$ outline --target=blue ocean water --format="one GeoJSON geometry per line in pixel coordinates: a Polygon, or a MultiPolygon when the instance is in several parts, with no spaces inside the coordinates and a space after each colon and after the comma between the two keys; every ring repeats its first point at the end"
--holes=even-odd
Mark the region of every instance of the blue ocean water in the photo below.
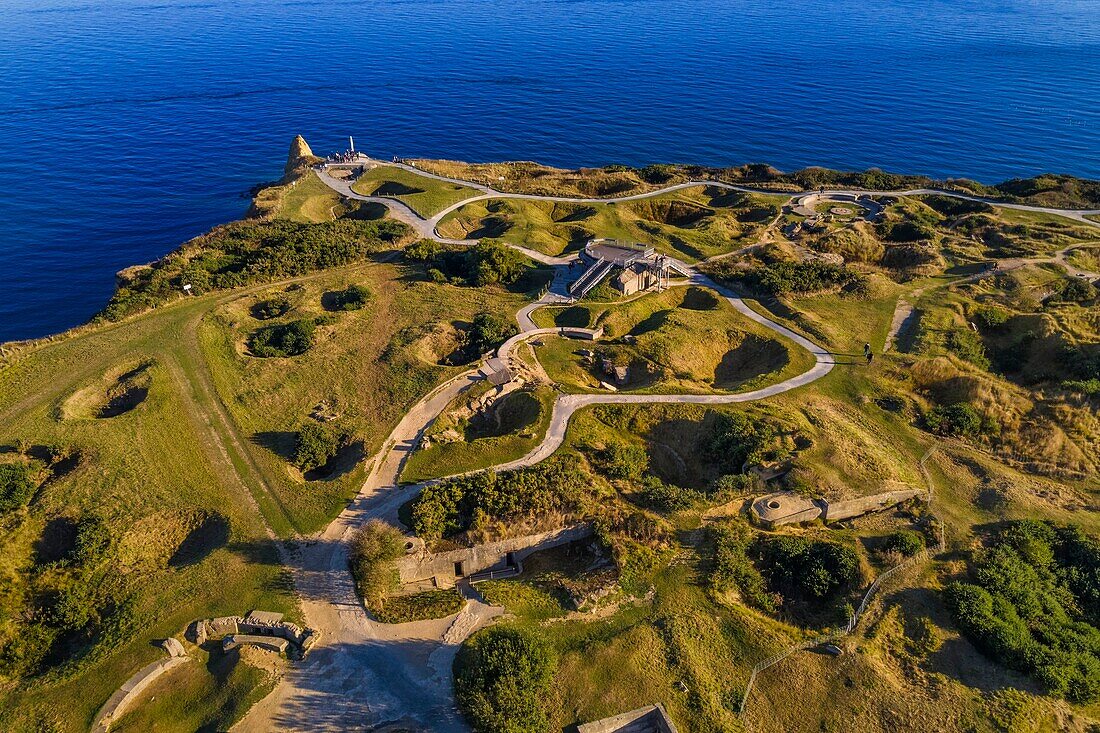
{"type": "Polygon", "coordinates": [[[119,268],[155,259],[191,236],[245,212],[250,185],[279,177],[291,137],[301,132],[319,154],[342,148],[349,133],[371,154],[487,160],[530,159],[564,166],[685,161],[718,165],[763,161],[787,170],[811,164],[977,178],[989,182],[1050,170],[1100,178],[1100,2],[1087,0],[834,0],[828,3],[728,0],[99,0],[0,0],[0,341],[39,336],[82,323],[105,303],[119,268]]]}

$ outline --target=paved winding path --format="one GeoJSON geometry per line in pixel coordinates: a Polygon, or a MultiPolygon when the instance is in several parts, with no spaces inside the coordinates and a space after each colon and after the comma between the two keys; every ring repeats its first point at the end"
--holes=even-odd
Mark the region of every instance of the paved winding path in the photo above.
{"type": "MultiPolygon", "coordinates": [[[[324,532],[290,551],[296,587],[308,625],[322,632],[321,640],[302,663],[293,666],[271,694],[255,706],[234,730],[361,731],[389,724],[417,731],[462,731],[466,729],[454,706],[449,669],[459,643],[500,611],[472,598],[462,612],[446,619],[398,625],[378,624],[367,617],[357,597],[348,568],[348,543],[352,531],[374,516],[396,522],[398,508],[415,494],[419,487],[399,484],[400,471],[426,429],[454,398],[484,377],[482,367],[462,373],[434,389],[402,418],[373,460],[372,471],[358,494],[324,532]]],[[[560,395],[554,405],[550,427],[542,442],[524,458],[495,467],[498,471],[530,466],[552,455],[562,445],[570,418],[579,409],[598,404],[657,403],[726,404],[763,399],[810,383],[828,374],[836,363],[831,353],[802,336],[752,310],[736,295],[685,264],[690,283],[717,290],[742,314],[813,354],[816,363],[806,372],[765,388],[744,393],[699,395],[660,395],[604,394],[560,395]]],[[[772,193],[716,181],[692,181],[641,194],[612,199],[548,197],[498,192],[484,185],[438,176],[405,165],[371,161],[380,165],[394,165],[428,177],[466,186],[481,192],[426,219],[397,199],[356,194],[348,181],[330,176],[326,167],[318,171],[322,181],[347,198],[383,204],[393,216],[412,227],[422,237],[455,244],[473,244],[470,240],[440,238],[435,228],[445,215],[471,202],[497,197],[582,203],[638,200],[701,185],[752,193],[772,193]]],[[[569,301],[565,293],[570,257],[553,257],[515,246],[533,259],[556,266],[554,282],[543,297],[515,314],[523,335],[511,345],[539,330],[530,314],[543,305],[569,301]]],[[[1096,225],[1082,217],[1090,213],[996,203],[1003,207],[1051,213],[1096,225]]],[[[905,195],[937,193],[973,200],[984,200],[951,192],[922,189],[895,193],[905,195]]],[[[835,192],[880,195],[885,192],[835,192]]]]}

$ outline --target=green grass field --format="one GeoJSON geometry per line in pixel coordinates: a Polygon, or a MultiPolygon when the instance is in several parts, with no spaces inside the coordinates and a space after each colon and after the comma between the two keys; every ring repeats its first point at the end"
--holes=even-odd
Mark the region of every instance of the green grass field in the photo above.
{"type": "MultiPolygon", "coordinates": [[[[43,486],[26,509],[4,516],[3,578],[5,618],[0,634],[20,633],[19,618],[37,594],[51,585],[67,587],[76,581],[36,559],[51,521],[98,516],[108,525],[118,554],[112,561],[141,569],[116,577],[123,609],[110,617],[88,651],[73,657],[62,676],[10,686],[0,694],[0,709],[12,730],[41,730],[47,723],[62,731],[86,729],[97,708],[131,673],[164,654],[149,644],[150,639],[176,635],[195,618],[243,613],[254,607],[296,614],[294,601],[265,527],[282,537],[322,527],[357,489],[363,475],[362,460],[376,450],[389,429],[411,404],[457,368],[437,364],[456,345],[453,322],[483,310],[514,312],[524,303],[523,297],[492,289],[474,290],[403,281],[398,267],[380,263],[319,273],[291,281],[198,298],[184,299],[122,323],[92,329],[9,359],[0,373],[0,445],[55,444],[79,451],[82,460],[74,471],[43,486]],[[353,282],[366,284],[373,295],[366,309],[337,315],[333,323],[319,328],[313,349],[293,359],[258,359],[245,354],[243,340],[259,323],[249,314],[252,303],[282,292],[294,303],[285,319],[323,315],[322,297],[353,282]],[[307,481],[286,460],[298,425],[321,403],[350,426],[358,440],[333,475],[307,481]],[[177,524],[200,509],[225,517],[229,534],[192,565],[166,565],[177,524]],[[136,408],[112,418],[91,417],[118,372],[148,361],[149,394],[136,408]],[[69,694],[77,703],[60,708],[51,701],[69,694]],[[378,318],[380,313],[401,314],[401,318],[378,318]]],[[[242,713],[252,698],[248,691],[267,678],[240,672],[216,715],[227,721],[242,713]]],[[[178,706],[191,705],[200,718],[211,693],[198,678],[181,678],[178,706]]]]}
{"type": "Polygon", "coordinates": [[[322,182],[315,173],[311,172],[283,194],[280,204],[275,213],[278,217],[304,223],[316,223],[333,220],[334,213],[342,209],[344,205],[342,197],[322,182]]]}
{"type": "Polygon", "coordinates": [[[395,198],[404,202],[424,218],[429,218],[450,205],[479,194],[478,190],[418,175],[404,169],[388,166],[378,166],[364,172],[353,185],[351,189],[360,194],[395,198]]]}
{"type": "MultiPolygon", "coordinates": [[[[105,562],[121,564],[108,578],[118,610],[107,615],[90,646],[81,645],[51,677],[8,684],[0,695],[0,709],[9,730],[86,730],[96,710],[121,682],[142,666],[164,655],[149,640],[178,634],[192,619],[262,608],[296,614],[296,606],[256,505],[268,501],[261,482],[247,464],[247,448],[223,419],[208,369],[194,340],[202,315],[219,301],[210,297],[184,300],[129,321],[84,332],[17,357],[0,369],[0,443],[59,444],[79,451],[82,460],[74,471],[43,486],[25,509],[3,516],[3,635],[24,633],[19,618],[28,612],[35,596],[52,586],[81,588],[79,576],[44,563],[40,554],[64,551],[50,547],[47,528],[59,520],[98,517],[109,529],[115,553],[105,562]],[[78,391],[103,388],[106,374],[137,360],[151,360],[149,396],[132,410],[112,418],[63,418],[65,405],[78,391]],[[179,520],[196,509],[214,513],[227,521],[228,534],[200,546],[195,561],[176,566],[171,561],[179,520]]],[[[246,703],[244,696],[229,702],[227,715],[246,703]]]]}

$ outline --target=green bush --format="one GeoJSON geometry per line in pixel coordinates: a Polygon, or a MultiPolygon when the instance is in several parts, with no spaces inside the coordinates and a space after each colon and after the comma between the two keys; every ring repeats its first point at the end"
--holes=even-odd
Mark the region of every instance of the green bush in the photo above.
{"type": "Polygon", "coordinates": [[[260,220],[250,219],[222,226],[188,243],[119,287],[99,317],[114,321],[179,296],[183,284],[191,284],[194,294],[283,279],[361,261],[371,254],[393,247],[410,230],[407,226],[391,219],[372,221],[344,219],[316,224],[306,224],[280,220],[260,220]]]}
{"type": "Polygon", "coordinates": [[[1061,385],[1063,389],[1070,391],[1077,392],[1090,397],[1100,396],[1100,379],[1096,378],[1085,380],[1069,380],[1063,381],[1061,385]]]}
{"type": "Polygon", "coordinates": [[[594,451],[592,455],[592,461],[595,468],[601,473],[611,479],[632,480],[640,480],[649,467],[649,456],[645,447],[625,442],[612,442],[602,449],[594,451]]]}
{"type": "Polygon", "coordinates": [[[912,557],[925,549],[926,543],[924,535],[917,531],[901,529],[891,533],[885,540],[882,546],[883,552],[895,552],[905,557],[912,557]]]}
{"type": "Polygon", "coordinates": [[[411,514],[411,527],[417,535],[427,540],[434,540],[468,530],[476,515],[503,521],[516,521],[553,512],[569,513],[579,511],[586,493],[591,490],[591,485],[573,457],[555,457],[532,467],[498,474],[488,471],[452,479],[425,487],[413,502],[411,514]]]}
{"type": "Polygon", "coordinates": [[[77,562],[83,565],[91,565],[101,559],[110,549],[112,539],[110,531],[106,523],[94,516],[88,516],[81,519],[77,526],[76,539],[72,557],[77,562]]]}
{"type": "Polygon", "coordinates": [[[689,508],[703,498],[700,492],[671,484],[667,484],[657,477],[652,475],[647,475],[641,479],[638,495],[642,505],[660,512],[667,513],[689,508]]]}
{"type": "Polygon", "coordinates": [[[457,590],[452,588],[426,591],[412,594],[388,597],[374,613],[375,618],[382,623],[393,624],[444,618],[462,610],[466,601],[457,590]]]}
{"type": "Polygon", "coordinates": [[[706,451],[709,458],[729,473],[743,473],[748,466],[785,458],[788,453],[781,445],[779,427],[771,421],[743,412],[717,414],[706,451]]]}
{"type": "Polygon", "coordinates": [[[994,305],[987,305],[977,308],[974,313],[974,317],[977,322],[985,328],[992,329],[999,327],[1005,324],[1011,316],[1007,309],[994,305]]]}
{"type": "Polygon", "coordinates": [[[747,605],[769,613],[776,612],[776,599],[768,592],[764,578],[748,557],[747,553],[754,540],[754,534],[751,528],[739,519],[730,522],[710,525],[707,530],[708,537],[713,546],[712,567],[708,579],[711,588],[719,592],[736,591],[747,605]]]}
{"type": "Polygon", "coordinates": [[[29,502],[35,491],[35,485],[32,481],[28,467],[22,463],[6,463],[0,465],[0,512],[6,512],[23,507],[29,502]]]}
{"type": "Polygon", "coordinates": [[[929,431],[938,435],[964,437],[976,437],[992,431],[978,411],[968,403],[958,403],[947,406],[935,406],[925,413],[924,418],[925,424],[929,431]]]}
{"type": "Polygon", "coordinates": [[[1008,522],[988,544],[989,549],[974,554],[971,559],[971,582],[954,582],[945,591],[946,602],[962,632],[984,653],[1010,667],[1032,674],[1051,694],[1084,704],[1100,699],[1100,567],[1100,543],[1074,526],[1029,520],[1008,522]]]}
{"type": "Polygon", "coordinates": [[[475,353],[480,354],[493,350],[509,338],[519,332],[515,324],[492,312],[484,311],[474,315],[471,327],[467,335],[467,341],[470,347],[475,353]]]}
{"type": "Polygon", "coordinates": [[[351,311],[358,310],[364,307],[370,299],[370,293],[369,289],[361,285],[353,284],[344,290],[336,293],[333,299],[333,306],[334,310],[351,311]]]}
{"type": "Polygon", "coordinates": [[[551,648],[530,630],[498,625],[475,634],[462,645],[453,665],[456,702],[474,730],[480,733],[535,733],[549,729],[549,722],[544,706],[556,664],[551,648]]]}
{"type": "Polygon", "coordinates": [[[322,423],[311,420],[303,424],[298,431],[294,456],[294,464],[303,471],[309,471],[324,466],[349,442],[350,437],[347,432],[338,426],[331,423],[322,423]]]}
{"type": "Polygon", "coordinates": [[[936,236],[936,227],[927,221],[906,220],[887,222],[880,225],[880,235],[888,241],[905,243],[931,239],[936,236]]]}
{"type": "Polygon", "coordinates": [[[760,560],[763,575],[768,581],[771,590],[781,595],[785,602],[793,600],[802,603],[830,599],[857,581],[860,577],[858,556],[852,548],[831,542],[811,541],[800,537],[782,536],[778,537],[761,537],[756,543],[754,549],[760,560]]]}
{"type": "Polygon", "coordinates": [[[284,324],[275,324],[259,328],[250,335],[248,342],[249,350],[255,357],[287,357],[299,355],[312,348],[315,328],[315,321],[308,319],[302,319],[284,324]]]}
{"type": "Polygon", "coordinates": [[[458,246],[446,246],[430,240],[421,240],[404,249],[406,260],[424,265],[429,279],[438,282],[447,281],[457,285],[474,286],[478,287],[495,284],[505,286],[517,285],[530,269],[530,264],[524,256],[514,249],[500,242],[484,239],[475,247],[458,246]]]}
{"type": "Polygon", "coordinates": [[[1097,297],[1097,288],[1091,283],[1086,280],[1079,278],[1072,278],[1060,281],[1058,289],[1054,296],[1052,296],[1052,300],[1067,302],[1084,302],[1089,301],[1097,297]]]}
{"type": "Polygon", "coordinates": [[[290,311],[292,306],[289,300],[281,296],[260,301],[252,306],[251,311],[253,317],[259,320],[268,320],[280,317],[290,311]]]}
{"type": "Polygon", "coordinates": [[[399,578],[394,562],[405,554],[405,538],[398,529],[378,519],[371,519],[357,531],[351,540],[350,563],[357,590],[366,608],[375,613],[384,607],[388,595],[397,589],[399,578]]]}
{"type": "Polygon", "coordinates": [[[732,263],[720,262],[705,269],[707,273],[719,280],[741,283],[756,291],[775,295],[811,293],[838,287],[847,292],[860,293],[866,289],[867,281],[865,276],[843,265],[837,265],[820,261],[779,262],[747,269],[735,268],[732,263]]]}
{"type": "Polygon", "coordinates": [[[963,359],[982,369],[989,369],[990,361],[986,354],[984,346],[979,335],[968,328],[956,328],[948,331],[945,340],[945,344],[948,349],[963,359]]]}

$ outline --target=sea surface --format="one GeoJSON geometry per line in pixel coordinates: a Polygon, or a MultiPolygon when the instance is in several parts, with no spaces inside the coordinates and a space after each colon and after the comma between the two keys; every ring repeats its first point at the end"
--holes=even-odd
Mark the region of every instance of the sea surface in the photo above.
{"type": "Polygon", "coordinates": [[[301,132],[320,155],[345,147],[348,134],[370,154],[485,160],[530,159],[561,166],[682,162],[723,165],[765,161],[784,169],[813,165],[971,177],[988,183],[1050,170],[1100,179],[1100,2],[1093,0],[833,0],[829,2],[658,0],[95,0],[0,0],[0,342],[49,334],[87,321],[110,297],[117,269],[155,259],[206,228],[244,214],[251,185],[280,177],[290,139],[301,132]]]}

